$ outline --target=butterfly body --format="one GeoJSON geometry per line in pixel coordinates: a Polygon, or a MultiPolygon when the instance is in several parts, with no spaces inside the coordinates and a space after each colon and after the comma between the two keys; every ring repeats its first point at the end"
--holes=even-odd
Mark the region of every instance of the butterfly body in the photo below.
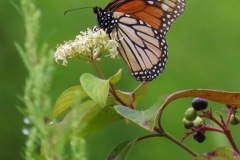
{"type": "Polygon", "coordinates": [[[107,33],[111,33],[112,30],[117,27],[117,21],[118,20],[114,19],[112,12],[108,10],[103,10],[103,9],[99,7],[95,7],[94,10],[94,12],[97,16],[98,23],[100,27],[100,28],[104,29],[107,33]]]}
{"type": "Polygon", "coordinates": [[[168,47],[165,38],[165,36],[171,25],[175,20],[184,11],[185,7],[185,0],[114,0],[108,4],[106,8],[95,7],[94,12],[97,16],[97,20],[100,28],[104,29],[108,33],[110,38],[119,40],[119,45],[118,50],[126,63],[133,76],[139,81],[150,81],[156,78],[160,74],[162,73],[165,68],[168,57],[168,47]]]}

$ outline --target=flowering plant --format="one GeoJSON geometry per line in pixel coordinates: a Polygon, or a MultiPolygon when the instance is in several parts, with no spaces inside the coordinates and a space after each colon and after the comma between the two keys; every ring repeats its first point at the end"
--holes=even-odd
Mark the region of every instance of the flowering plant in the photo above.
{"type": "Polygon", "coordinates": [[[105,52],[105,51],[109,53],[110,58],[115,58],[118,54],[117,48],[118,44],[117,40],[113,40],[108,38],[110,37],[108,35],[103,29],[99,29],[95,27],[94,26],[93,30],[88,29],[86,32],[80,32],[80,35],[76,35],[76,39],[66,42],[62,45],[58,46],[56,51],[55,54],[55,59],[58,63],[59,60],[63,61],[63,65],[67,65],[67,58],[72,58],[74,57],[81,58],[90,62],[92,62],[100,59],[100,57],[101,53],[105,52]]]}
{"type": "Polygon", "coordinates": [[[87,124],[79,131],[78,136],[85,137],[97,129],[114,122],[123,119],[130,121],[149,131],[149,135],[139,137],[131,141],[121,143],[115,147],[107,157],[107,159],[125,159],[132,146],[137,142],[154,137],[164,137],[170,140],[198,159],[202,160],[206,158],[214,158],[218,157],[225,158],[239,158],[239,150],[233,139],[228,126],[229,123],[236,124],[240,123],[240,118],[236,117],[235,107],[240,106],[240,93],[236,92],[226,92],[200,89],[194,90],[189,90],[177,92],[167,96],[163,96],[160,101],[147,109],[142,111],[137,110],[137,101],[139,101],[142,95],[146,93],[147,89],[149,88],[150,82],[142,82],[137,88],[131,92],[127,92],[116,90],[114,86],[121,78],[121,69],[116,74],[109,78],[105,78],[97,64],[97,60],[99,60],[102,52],[107,51],[112,59],[118,55],[117,50],[119,40],[113,40],[108,38],[108,34],[101,29],[94,28],[93,30],[88,29],[87,32],[82,32],[72,41],[66,42],[58,47],[55,53],[55,61],[63,60],[63,65],[67,65],[67,58],[77,57],[93,63],[97,70],[101,79],[87,73],[83,74],[80,78],[80,85],[69,88],[62,93],[56,102],[53,111],[54,118],[57,119],[64,113],[67,115],[55,125],[61,129],[65,123],[71,124],[73,112],[69,111],[70,108],[77,110],[75,116],[78,120],[78,123],[87,124]],[[169,134],[164,128],[162,124],[162,113],[169,103],[177,99],[186,97],[200,97],[193,100],[193,108],[187,109],[183,122],[185,128],[191,129],[180,141],[169,134]],[[192,134],[197,142],[202,143],[206,138],[205,133],[210,131],[219,132],[225,134],[233,148],[224,147],[218,148],[201,156],[181,142],[192,134]],[[229,108],[226,123],[221,116],[220,122],[212,113],[212,109],[204,111],[207,107],[207,100],[210,100],[225,104],[228,104],[229,108]],[[209,124],[205,124],[204,119],[209,119],[219,125],[220,129],[213,127],[209,124]],[[204,113],[199,115],[197,111],[204,113]]]}

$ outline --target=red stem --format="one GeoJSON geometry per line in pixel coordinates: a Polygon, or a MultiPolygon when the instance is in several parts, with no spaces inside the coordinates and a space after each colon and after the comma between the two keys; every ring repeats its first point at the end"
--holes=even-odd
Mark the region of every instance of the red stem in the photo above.
{"type": "Polygon", "coordinates": [[[213,131],[217,132],[224,133],[224,131],[216,128],[210,127],[205,126],[203,129],[203,130],[208,131],[213,131]]]}
{"type": "Polygon", "coordinates": [[[224,131],[219,129],[207,126],[203,125],[205,126],[203,126],[200,128],[193,128],[191,132],[184,133],[187,134],[182,138],[181,142],[183,142],[187,137],[196,132],[201,131],[213,131],[217,132],[224,133],[224,131]]]}
{"type": "Polygon", "coordinates": [[[230,119],[231,115],[235,112],[235,108],[233,107],[231,107],[228,112],[228,113],[226,120],[226,124],[225,122],[227,129],[230,121],[230,119]]]}
{"type": "Polygon", "coordinates": [[[205,118],[208,118],[218,125],[219,127],[223,129],[223,132],[226,128],[225,125],[224,125],[221,123],[215,118],[211,115],[211,116],[205,118]]]}
{"type": "Polygon", "coordinates": [[[234,140],[230,131],[229,130],[225,130],[224,132],[226,136],[231,144],[234,150],[239,154],[240,154],[239,150],[234,140]]]}
{"type": "Polygon", "coordinates": [[[239,150],[235,142],[229,129],[228,130],[228,126],[231,114],[233,113],[235,109],[232,106],[231,108],[228,112],[227,118],[225,123],[224,124],[223,120],[221,124],[217,119],[212,116],[212,114],[209,115],[211,116],[206,116],[206,118],[208,118],[214,122],[223,130],[223,134],[225,134],[230,143],[235,151],[239,154],[240,154],[239,150]]]}
{"type": "Polygon", "coordinates": [[[133,102],[133,94],[131,93],[129,94],[129,98],[130,106],[128,106],[132,109],[134,109],[135,108],[133,102]]]}
{"type": "Polygon", "coordinates": [[[110,83],[110,92],[112,95],[113,96],[114,96],[116,100],[124,106],[129,106],[127,104],[123,102],[121,98],[119,98],[112,83],[110,83]]]}
{"type": "Polygon", "coordinates": [[[228,114],[226,120],[225,127],[226,125],[224,132],[232,146],[235,151],[239,154],[240,154],[239,150],[235,142],[229,129],[228,128],[231,115],[235,112],[235,108],[233,107],[231,107],[228,112],[228,114]]]}

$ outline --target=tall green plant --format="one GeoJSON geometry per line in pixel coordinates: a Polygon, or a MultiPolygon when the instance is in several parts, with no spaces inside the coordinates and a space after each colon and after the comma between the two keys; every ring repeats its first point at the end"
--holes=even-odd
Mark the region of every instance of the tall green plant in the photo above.
{"type": "Polygon", "coordinates": [[[41,11],[35,6],[34,1],[30,0],[20,0],[20,6],[24,20],[26,32],[24,47],[21,47],[18,43],[16,46],[28,71],[28,75],[25,84],[24,89],[24,93],[21,97],[24,104],[22,110],[25,116],[25,121],[31,125],[29,128],[24,130],[24,134],[26,134],[28,138],[27,138],[24,156],[25,160],[47,159],[51,160],[55,159],[59,160],[64,159],[84,159],[84,139],[74,136],[74,131],[71,138],[72,142],[70,146],[69,145],[70,150],[67,150],[65,145],[61,145],[63,140],[67,139],[63,128],[60,135],[61,137],[57,147],[53,145],[53,133],[56,133],[57,131],[51,121],[51,113],[52,107],[51,98],[48,92],[51,85],[53,74],[54,67],[53,62],[54,62],[52,53],[46,44],[39,46],[38,42],[40,26],[39,21],[41,17],[41,11]]]}

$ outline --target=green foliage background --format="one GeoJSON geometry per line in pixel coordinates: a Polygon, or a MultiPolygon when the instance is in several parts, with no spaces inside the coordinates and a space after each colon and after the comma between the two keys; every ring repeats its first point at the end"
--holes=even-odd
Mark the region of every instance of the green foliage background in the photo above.
{"type": "MultiPolygon", "coordinates": [[[[169,47],[169,58],[165,72],[159,78],[153,82],[148,94],[143,97],[142,101],[138,105],[141,109],[146,108],[156,102],[160,95],[186,89],[199,88],[205,88],[232,91],[240,91],[239,59],[240,47],[240,23],[239,19],[240,13],[239,7],[240,1],[236,0],[227,1],[223,0],[202,1],[192,0],[187,0],[187,8],[183,15],[175,22],[167,36],[169,47]]],[[[22,104],[18,97],[23,94],[24,81],[27,76],[23,63],[13,43],[18,41],[22,46],[25,34],[22,17],[8,0],[2,0],[0,4],[0,76],[0,159],[20,159],[24,148],[24,144],[26,137],[22,135],[23,121],[23,117],[16,107],[22,104]]],[[[63,17],[63,12],[72,8],[98,5],[104,7],[110,0],[95,1],[89,0],[73,0],[69,1],[59,0],[45,1],[47,0],[36,1],[37,6],[42,10],[41,28],[39,40],[40,44],[47,42],[53,49],[65,40],[73,39],[79,32],[91,28],[97,24],[95,17],[91,9],[86,9],[73,12],[63,17]]],[[[146,131],[133,124],[126,124],[123,120],[104,128],[87,137],[87,153],[89,160],[103,159],[112,148],[117,144],[126,140],[130,140],[142,135],[146,134],[146,131]]],[[[138,143],[133,149],[129,156],[129,160],[140,159],[178,159],[180,154],[182,159],[191,159],[190,155],[166,139],[156,138],[151,139],[138,143]]],[[[54,102],[59,94],[66,89],[79,83],[79,78],[81,74],[88,72],[96,74],[95,71],[91,65],[80,60],[73,59],[69,61],[68,67],[64,67],[56,63],[56,70],[54,73],[54,80],[52,86],[51,95],[54,102]]],[[[164,116],[164,123],[167,130],[179,139],[183,136],[184,130],[181,123],[184,111],[190,106],[191,99],[177,101],[169,106],[164,116]]],[[[118,60],[113,60],[109,58],[105,58],[99,63],[107,77],[113,74],[120,68],[123,68],[123,78],[117,86],[119,89],[130,91],[135,88],[138,84],[130,74],[121,58],[118,60]]],[[[223,145],[229,145],[225,138],[218,134],[207,133],[207,139],[203,144],[199,144],[190,138],[184,142],[200,153],[210,150],[215,147],[223,145]]],[[[231,127],[238,143],[240,138],[236,136],[239,131],[239,126],[231,127]]],[[[210,105],[220,112],[223,106],[215,103],[210,103],[210,105]]],[[[18,5],[19,1],[11,1],[18,5]]]]}

